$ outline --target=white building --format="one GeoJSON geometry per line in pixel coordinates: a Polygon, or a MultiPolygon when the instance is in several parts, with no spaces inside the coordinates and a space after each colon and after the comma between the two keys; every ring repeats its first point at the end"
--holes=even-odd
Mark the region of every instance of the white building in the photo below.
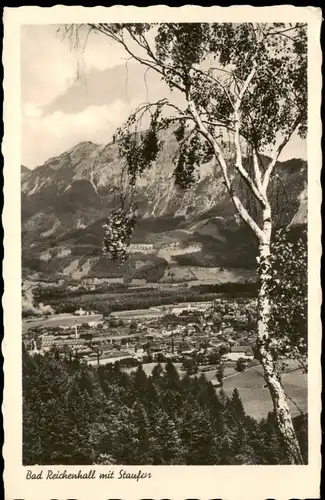
{"type": "Polygon", "coordinates": [[[86,315],[86,311],[81,308],[79,310],[75,311],[75,315],[81,316],[86,315]]]}
{"type": "Polygon", "coordinates": [[[154,250],[153,244],[131,244],[129,248],[129,252],[132,253],[152,253],[154,250]]]}
{"type": "Polygon", "coordinates": [[[254,355],[251,347],[249,346],[240,346],[236,345],[238,346],[234,346],[231,348],[231,352],[228,353],[223,356],[225,360],[233,361],[237,361],[238,359],[242,358],[246,360],[252,360],[254,359],[254,355]]]}
{"type": "Polygon", "coordinates": [[[199,302],[195,303],[183,303],[185,304],[180,303],[170,309],[173,314],[179,314],[183,312],[184,311],[196,311],[194,310],[202,311],[206,311],[211,305],[211,303],[203,302],[199,302]]]}

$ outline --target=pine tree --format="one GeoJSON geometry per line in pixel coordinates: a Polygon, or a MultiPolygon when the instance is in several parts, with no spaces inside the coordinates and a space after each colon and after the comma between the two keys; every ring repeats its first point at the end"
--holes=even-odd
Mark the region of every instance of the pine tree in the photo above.
{"type": "Polygon", "coordinates": [[[233,391],[232,395],[230,408],[235,418],[240,421],[243,421],[245,417],[245,411],[238,391],[236,387],[233,391]]]}
{"type": "Polygon", "coordinates": [[[154,379],[152,376],[148,379],[145,399],[146,403],[148,407],[149,407],[160,402],[160,394],[158,388],[158,386],[154,384],[154,379]]]}
{"type": "Polygon", "coordinates": [[[163,369],[160,363],[157,363],[154,367],[151,376],[153,380],[158,379],[162,376],[163,372],[163,369]]]}
{"type": "Polygon", "coordinates": [[[184,409],[184,414],[181,425],[181,431],[180,433],[184,448],[186,448],[186,461],[187,465],[206,465],[215,463],[216,449],[212,421],[209,416],[198,404],[191,396],[189,396],[184,409]]]}
{"type": "Polygon", "coordinates": [[[139,443],[138,428],[134,420],[134,411],[126,406],[122,406],[116,417],[116,425],[114,435],[114,440],[112,446],[112,454],[117,464],[130,465],[137,464],[138,456],[138,447],[139,443]]]}
{"type": "Polygon", "coordinates": [[[152,444],[150,424],[146,411],[144,407],[140,402],[136,402],[133,408],[133,414],[134,424],[137,430],[137,446],[134,451],[135,455],[135,464],[145,464],[147,465],[152,463],[152,444]]]}
{"type": "Polygon", "coordinates": [[[171,388],[178,388],[179,386],[180,379],[179,374],[175,366],[172,361],[168,358],[165,368],[165,379],[167,382],[167,386],[171,388]]]}
{"type": "Polygon", "coordinates": [[[155,414],[153,432],[153,447],[152,451],[153,461],[153,465],[181,465],[185,463],[184,454],[184,449],[175,423],[167,414],[163,409],[159,409],[155,414]]]}
{"type": "Polygon", "coordinates": [[[137,393],[140,397],[144,395],[146,391],[148,382],[148,379],[146,374],[142,366],[143,365],[139,365],[135,372],[134,377],[134,386],[137,393]]]}
{"type": "Polygon", "coordinates": [[[223,387],[224,373],[224,368],[223,364],[220,364],[217,369],[216,374],[216,378],[220,385],[220,387],[223,387]]]}

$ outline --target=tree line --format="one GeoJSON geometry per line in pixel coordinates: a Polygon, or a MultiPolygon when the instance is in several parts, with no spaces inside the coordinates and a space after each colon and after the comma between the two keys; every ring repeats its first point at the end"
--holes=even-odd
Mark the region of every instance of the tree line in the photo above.
{"type": "MultiPolygon", "coordinates": [[[[186,375],[181,379],[172,361],[167,361],[165,368],[157,364],[150,377],[146,375],[141,365],[132,373],[123,372],[119,364],[91,367],[77,359],[64,359],[54,351],[43,355],[31,356],[23,349],[23,465],[88,465],[92,464],[155,465],[226,465],[249,464],[286,464],[287,460],[281,436],[277,428],[273,414],[258,421],[246,414],[238,391],[235,389],[230,398],[220,389],[217,393],[213,386],[203,375],[199,377],[186,375]]],[[[307,417],[302,415],[295,419],[294,423],[304,458],[307,464],[307,417]]]]}
{"type": "Polygon", "coordinates": [[[256,285],[248,283],[246,284],[231,284],[211,285],[207,285],[171,290],[166,290],[157,288],[133,290],[128,290],[121,287],[103,289],[102,287],[98,290],[88,290],[84,289],[74,290],[68,290],[62,287],[45,289],[41,287],[35,290],[34,297],[37,303],[41,302],[52,306],[57,313],[73,312],[81,306],[87,309],[91,308],[101,313],[106,313],[114,311],[138,309],[181,302],[199,302],[212,301],[216,298],[216,294],[231,298],[247,297],[248,298],[256,296],[256,285]]]}

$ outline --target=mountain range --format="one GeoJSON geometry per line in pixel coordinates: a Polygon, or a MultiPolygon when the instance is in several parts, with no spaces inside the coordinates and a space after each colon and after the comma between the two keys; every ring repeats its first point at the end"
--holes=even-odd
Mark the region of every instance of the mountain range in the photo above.
{"type": "MultiPolygon", "coordinates": [[[[132,240],[133,248],[131,265],[120,267],[102,255],[103,225],[106,217],[119,200],[118,189],[121,185],[123,161],[119,156],[116,144],[111,143],[104,146],[85,141],[58,156],[54,157],[32,170],[21,165],[22,237],[22,259],[24,276],[42,279],[76,279],[114,277],[122,276],[126,269],[131,269],[134,277],[144,277],[154,268],[160,267],[163,273],[156,278],[176,275],[181,279],[189,272],[213,269],[255,269],[256,242],[248,227],[240,222],[227,193],[221,173],[213,161],[203,164],[197,173],[197,181],[192,188],[184,192],[175,187],[173,172],[173,159],[177,150],[177,143],[171,130],[164,133],[164,145],[153,167],[143,173],[138,181],[136,201],[139,207],[140,217],[132,240]]],[[[274,219],[278,225],[300,226],[307,223],[307,163],[299,158],[277,163],[275,180],[271,187],[274,219]]],[[[247,196],[246,203],[253,213],[258,209],[247,196]]],[[[244,186],[238,185],[238,189],[245,190],[244,186]]],[[[232,153],[229,145],[229,158],[232,153]]]]}

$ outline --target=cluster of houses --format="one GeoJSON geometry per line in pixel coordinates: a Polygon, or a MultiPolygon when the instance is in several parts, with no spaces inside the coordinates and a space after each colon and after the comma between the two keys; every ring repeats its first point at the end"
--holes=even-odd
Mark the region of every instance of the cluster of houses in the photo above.
{"type": "Polygon", "coordinates": [[[237,361],[240,357],[250,361],[254,358],[253,351],[249,345],[238,345],[233,341],[225,336],[223,332],[204,331],[199,333],[193,323],[186,326],[163,328],[158,331],[154,328],[140,328],[134,333],[119,335],[106,334],[98,335],[98,333],[87,330],[64,331],[56,335],[43,333],[35,339],[25,339],[24,344],[28,350],[36,352],[47,352],[54,348],[64,351],[66,349],[77,350],[80,356],[84,356],[90,360],[98,355],[98,349],[101,353],[101,357],[109,362],[113,362],[125,358],[133,358],[141,361],[146,356],[157,359],[161,356],[166,358],[179,356],[180,360],[185,357],[200,353],[207,356],[223,346],[227,346],[227,352],[222,356],[225,361],[237,361]]]}
{"type": "Polygon", "coordinates": [[[199,353],[205,356],[217,351],[223,346],[223,360],[235,363],[240,357],[248,361],[253,359],[254,355],[248,339],[245,343],[245,337],[235,332],[233,327],[234,317],[238,322],[248,321],[244,311],[232,306],[220,304],[223,313],[221,325],[217,327],[212,318],[206,320],[203,325],[199,325],[194,321],[190,320],[183,322],[178,320],[173,324],[166,324],[158,318],[169,313],[178,316],[185,312],[189,312],[188,319],[192,311],[204,312],[211,304],[202,302],[190,304],[177,304],[177,306],[158,307],[147,310],[148,318],[141,317],[134,330],[130,329],[131,322],[135,317],[133,311],[127,311],[128,315],[117,313],[111,315],[112,319],[123,318],[123,326],[119,328],[111,326],[108,320],[102,318],[94,324],[91,323],[92,312],[89,316],[83,309],[76,311],[76,315],[83,317],[88,325],[76,324],[69,326],[59,326],[54,329],[42,328],[37,334],[25,336],[24,340],[25,348],[33,352],[46,352],[54,348],[63,351],[67,349],[78,351],[80,356],[84,356],[86,361],[92,362],[97,359],[99,350],[101,359],[106,362],[112,362],[126,358],[133,358],[140,361],[147,356],[156,359],[162,356],[166,358],[170,357],[182,359],[199,353]]]}

